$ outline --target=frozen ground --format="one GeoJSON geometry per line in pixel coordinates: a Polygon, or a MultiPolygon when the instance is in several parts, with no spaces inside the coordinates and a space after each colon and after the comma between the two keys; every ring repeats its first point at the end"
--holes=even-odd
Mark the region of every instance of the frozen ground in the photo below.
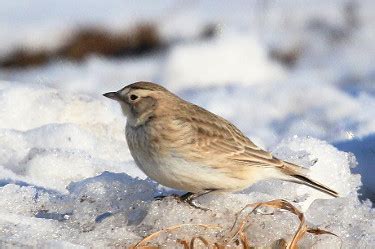
{"type": "MultiPolygon", "coordinates": [[[[356,22],[350,23],[341,1],[269,1],[264,5],[257,1],[237,1],[228,6],[225,1],[215,1],[215,8],[206,1],[189,1],[179,5],[171,1],[153,2],[153,6],[115,1],[103,7],[101,0],[94,4],[84,1],[77,6],[68,1],[60,2],[47,11],[43,11],[49,1],[38,0],[29,5],[27,1],[7,1],[0,11],[0,54],[4,54],[19,44],[32,48],[56,46],[66,31],[78,24],[97,23],[115,28],[133,24],[140,20],[149,20],[158,22],[165,39],[192,37],[206,23],[218,23],[220,34],[212,40],[175,43],[167,52],[119,60],[91,57],[81,64],[62,61],[55,62],[43,67],[17,71],[0,71],[0,118],[0,247],[21,247],[62,248],[127,246],[150,233],[167,226],[184,223],[222,224],[224,230],[232,225],[235,213],[246,204],[280,198],[294,201],[305,213],[310,226],[323,228],[337,234],[342,240],[343,248],[371,248],[375,243],[375,213],[369,198],[375,201],[375,66],[375,37],[372,30],[375,18],[372,1],[362,1],[357,10],[356,22]],[[128,151],[123,132],[126,119],[122,117],[117,105],[101,96],[104,92],[118,89],[124,85],[138,80],[148,80],[162,83],[182,97],[229,119],[257,143],[272,151],[279,157],[309,167],[314,178],[339,191],[343,197],[331,200],[306,187],[275,181],[262,182],[241,193],[207,197],[199,200],[202,205],[210,207],[211,211],[205,212],[193,209],[170,198],[162,201],[154,201],[152,196],[171,192],[149,180],[136,167],[128,151]],[[268,57],[268,49],[277,47],[280,51],[300,46],[303,52],[292,69],[268,57]]],[[[296,218],[284,212],[277,212],[272,216],[255,215],[248,233],[253,245],[269,245],[279,238],[290,239],[297,225],[296,218]]],[[[340,239],[325,235],[320,237],[308,236],[302,241],[304,247],[340,248],[340,239]]],[[[221,236],[215,232],[189,228],[167,238],[169,242],[187,235],[202,234],[211,239],[221,236]]]]}

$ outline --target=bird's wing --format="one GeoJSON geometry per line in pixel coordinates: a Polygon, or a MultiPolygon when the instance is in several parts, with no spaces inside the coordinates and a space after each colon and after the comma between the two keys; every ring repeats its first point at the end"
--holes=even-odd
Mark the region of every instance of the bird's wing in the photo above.
{"type": "Polygon", "coordinates": [[[284,162],[274,157],[268,152],[263,150],[257,146],[232,124],[226,120],[198,106],[193,107],[189,106],[182,106],[180,110],[185,114],[178,117],[178,122],[180,122],[182,127],[190,127],[189,138],[186,139],[188,147],[181,147],[181,150],[190,151],[190,160],[194,158],[200,161],[205,159],[224,162],[233,161],[233,165],[238,164],[261,167],[282,167],[284,162]]]}

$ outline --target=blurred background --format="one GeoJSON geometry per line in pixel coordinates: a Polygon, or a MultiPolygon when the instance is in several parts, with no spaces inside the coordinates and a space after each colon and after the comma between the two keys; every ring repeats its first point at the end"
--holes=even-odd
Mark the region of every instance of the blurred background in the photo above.
{"type": "Polygon", "coordinates": [[[77,1],[20,0],[16,1],[2,1],[0,11],[0,81],[22,84],[46,85],[68,92],[77,92],[100,98],[102,93],[116,90],[135,81],[150,81],[160,83],[180,96],[230,120],[252,139],[265,148],[272,149],[282,140],[292,136],[315,137],[334,144],[338,149],[354,153],[359,164],[352,172],[361,174],[364,185],[362,189],[363,197],[374,200],[375,184],[375,2],[370,0],[319,0],[313,1],[291,0],[242,0],[235,1],[215,0],[165,1],[85,0],[77,1]]]}

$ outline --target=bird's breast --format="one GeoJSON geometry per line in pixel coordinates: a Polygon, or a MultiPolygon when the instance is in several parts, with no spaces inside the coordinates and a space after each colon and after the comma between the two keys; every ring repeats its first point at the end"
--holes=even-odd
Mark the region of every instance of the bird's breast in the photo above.
{"type": "Polygon", "coordinates": [[[161,184],[169,187],[189,191],[197,190],[202,188],[195,182],[198,172],[202,176],[207,172],[200,172],[200,171],[206,167],[199,167],[193,163],[186,160],[180,156],[175,151],[175,147],[178,146],[179,141],[178,137],[174,139],[164,131],[159,130],[158,132],[151,130],[147,127],[140,127],[136,128],[132,127],[126,127],[126,137],[130,151],[137,165],[147,176],[161,184]]]}
{"type": "Polygon", "coordinates": [[[129,149],[138,167],[147,175],[152,178],[153,178],[164,164],[168,161],[167,158],[168,153],[166,148],[163,144],[160,137],[157,135],[155,131],[146,126],[136,127],[126,126],[126,137],[129,149]]]}

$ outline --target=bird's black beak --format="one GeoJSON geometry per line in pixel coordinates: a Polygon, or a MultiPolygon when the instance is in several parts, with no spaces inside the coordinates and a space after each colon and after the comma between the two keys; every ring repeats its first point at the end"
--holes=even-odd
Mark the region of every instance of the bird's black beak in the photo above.
{"type": "Polygon", "coordinates": [[[102,95],[108,98],[118,101],[121,100],[121,97],[119,93],[117,92],[109,92],[102,95]]]}

